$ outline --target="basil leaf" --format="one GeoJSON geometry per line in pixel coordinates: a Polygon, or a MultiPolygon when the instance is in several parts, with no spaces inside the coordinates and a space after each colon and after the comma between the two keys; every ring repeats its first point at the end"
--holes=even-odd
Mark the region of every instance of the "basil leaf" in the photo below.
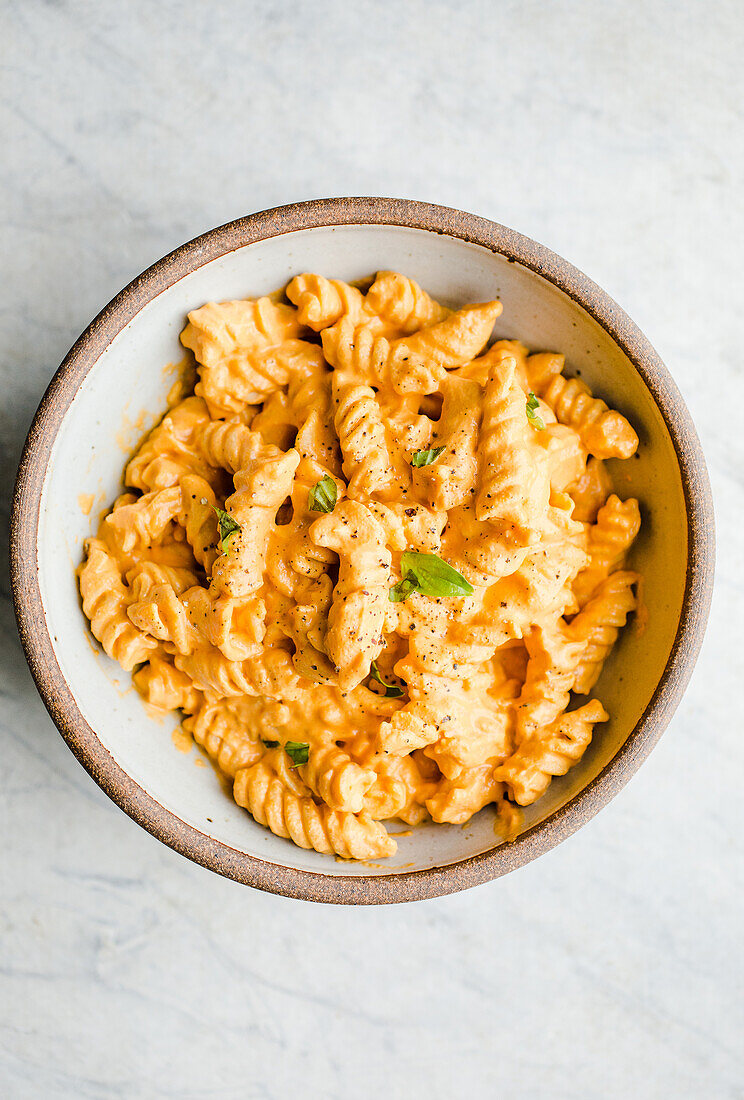
{"type": "Polygon", "coordinates": [[[545,430],[546,426],[542,418],[538,414],[539,407],[539,402],[534,392],[530,391],[526,401],[526,414],[528,419],[534,428],[538,430],[545,430]]]}
{"type": "MultiPolygon", "coordinates": [[[[229,544],[232,537],[241,531],[241,527],[228,512],[221,508],[212,506],[217,516],[221,551],[227,555],[229,552],[229,544]]],[[[204,498],[201,503],[208,503],[204,498]]]]}
{"type": "Polygon", "coordinates": [[[416,580],[410,575],[404,577],[398,584],[388,590],[389,600],[392,602],[403,602],[409,595],[418,590],[416,580]]]}
{"type": "Polygon", "coordinates": [[[309,510],[325,513],[332,513],[337,502],[338,491],[336,482],[330,475],[326,475],[320,479],[310,491],[308,504],[309,510]]]}
{"type": "Polygon", "coordinates": [[[420,468],[431,464],[445,451],[445,446],[436,447],[436,448],[420,450],[414,452],[411,458],[411,467],[420,468]]]}
{"type": "Polygon", "coordinates": [[[459,598],[472,594],[474,590],[467,580],[455,569],[436,555],[413,551],[406,551],[401,556],[401,570],[405,579],[411,578],[415,583],[417,592],[434,598],[445,597],[459,598]]]}
{"type": "Polygon", "coordinates": [[[382,677],[375,661],[371,662],[371,679],[378,681],[385,689],[385,697],[394,698],[404,695],[404,690],[396,685],[388,684],[382,677]]]}
{"type": "Polygon", "coordinates": [[[285,751],[293,761],[292,768],[307,764],[309,756],[309,744],[291,741],[287,741],[285,745],[285,751]]]}
{"type": "Polygon", "coordinates": [[[279,747],[280,743],[278,740],[270,740],[263,738],[260,739],[266,748],[273,749],[279,747]]]}

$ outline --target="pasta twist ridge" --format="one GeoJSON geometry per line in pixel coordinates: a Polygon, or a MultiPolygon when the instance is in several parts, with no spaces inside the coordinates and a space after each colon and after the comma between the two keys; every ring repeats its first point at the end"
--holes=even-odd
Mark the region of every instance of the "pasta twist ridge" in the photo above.
{"type": "Polygon", "coordinates": [[[500,521],[524,530],[533,526],[537,508],[535,496],[536,471],[527,440],[528,427],[525,408],[525,396],[516,379],[516,362],[513,357],[496,360],[491,368],[485,392],[480,442],[482,453],[479,487],[476,502],[475,514],[478,521],[500,521]]]}
{"type": "Polygon", "coordinates": [[[371,661],[377,657],[384,644],[382,634],[388,602],[391,555],[385,544],[384,530],[368,509],[356,501],[346,500],[337,505],[332,514],[322,516],[310,527],[310,536],[316,544],[335,551],[339,556],[339,577],[334,590],[324,647],[339,674],[338,684],[342,691],[353,690],[369,673],[371,661]]]}
{"type": "Polygon", "coordinates": [[[264,649],[258,657],[241,662],[230,661],[216,648],[203,646],[188,654],[176,654],[175,665],[190,676],[197,687],[218,697],[225,698],[233,696],[264,696],[271,699],[297,696],[301,698],[310,686],[295,673],[289,653],[280,649],[264,649]]]}
{"type": "Polygon", "coordinates": [[[364,806],[366,792],[375,784],[376,776],[374,771],[362,767],[351,759],[347,753],[333,743],[312,747],[307,764],[300,767],[299,771],[304,781],[311,791],[332,809],[356,813],[361,812],[364,806]]]}
{"type": "Polygon", "coordinates": [[[148,704],[162,710],[178,710],[193,711],[197,709],[203,694],[196,689],[188,676],[176,669],[171,660],[155,653],[150,656],[149,662],[133,674],[133,681],[138,691],[148,704]]]}
{"type": "Polygon", "coordinates": [[[517,712],[517,731],[521,741],[532,734],[539,728],[550,725],[565,709],[568,703],[578,667],[586,648],[586,640],[573,640],[567,628],[560,626],[552,633],[539,626],[527,636],[526,643],[529,658],[526,678],[516,704],[517,712]]]}
{"type": "Polygon", "coordinates": [[[598,679],[604,663],[616,641],[620,630],[625,625],[628,615],[635,609],[637,601],[632,588],[638,580],[638,575],[628,571],[617,571],[609,576],[599,587],[591,599],[571,624],[571,631],[574,636],[585,640],[586,646],[574,680],[573,690],[580,694],[588,694],[598,679]]]}
{"type": "Polygon", "coordinates": [[[520,806],[530,805],[544,793],[554,776],[564,775],[582,756],[591,741],[594,724],[608,720],[608,715],[600,702],[594,700],[579,709],[562,715],[553,724],[537,731],[521,742],[515,753],[493,771],[493,778],[506,784],[510,798],[520,806]]]}
{"type": "Polygon", "coordinates": [[[147,435],[125,469],[125,484],[146,493],[163,489],[176,485],[183,473],[197,473],[209,481],[216,475],[215,464],[209,464],[196,445],[198,435],[210,422],[209,412],[205,403],[200,397],[192,396],[185,399],[168,412],[160,423],[147,435]]]}
{"type": "Polygon", "coordinates": [[[252,732],[247,728],[244,701],[239,708],[232,707],[230,700],[214,700],[206,699],[194,713],[183,720],[183,727],[204,750],[225,775],[234,778],[239,770],[249,767],[260,759],[264,751],[263,747],[257,736],[252,736],[252,732]]]}
{"type": "Polygon", "coordinates": [[[555,374],[539,396],[550,406],[559,422],[572,427],[578,432],[584,445],[589,453],[600,459],[618,458],[625,459],[631,457],[638,447],[638,437],[628,421],[619,413],[609,409],[605,401],[593,397],[588,386],[577,378],[566,378],[562,375],[555,374]]]}
{"type": "Polygon", "coordinates": [[[134,502],[117,507],[105,518],[104,523],[111,532],[118,548],[125,554],[131,554],[137,545],[149,547],[162,538],[169,524],[179,516],[181,501],[181,494],[178,485],[145,494],[134,502]]]}
{"type": "Polygon", "coordinates": [[[598,512],[596,523],[590,527],[588,538],[589,561],[587,567],[578,574],[574,583],[574,592],[580,606],[586,604],[601,582],[611,573],[621,566],[628,550],[638,534],[641,522],[638,501],[632,497],[623,502],[613,493],[598,512]]]}
{"type": "Polygon", "coordinates": [[[389,493],[395,485],[395,480],[385,428],[374,392],[371,388],[348,380],[342,375],[333,375],[333,395],[336,408],[334,421],[342,452],[344,473],[348,481],[348,493],[355,497],[389,493]]]}
{"type": "Polygon", "coordinates": [[[125,671],[130,671],[137,665],[148,659],[151,652],[157,648],[157,642],[135,627],[126,614],[129,597],[121,578],[117,564],[106,544],[96,538],[88,541],[86,560],[79,570],[79,579],[84,613],[90,621],[93,634],[102,645],[107,655],[118,662],[125,671]]]}
{"type": "Polygon", "coordinates": [[[248,810],[257,822],[269,828],[275,835],[291,839],[298,846],[326,854],[334,853],[345,858],[373,859],[394,854],[398,846],[382,825],[363,814],[355,814],[334,810],[325,805],[319,805],[310,797],[299,796],[287,788],[268,765],[260,761],[250,768],[238,770],[235,778],[234,797],[236,802],[248,810]]]}
{"type": "Polygon", "coordinates": [[[407,336],[417,330],[443,321],[450,315],[451,311],[442,306],[432,298],[413,280],[399,273],[388,271],[377,272],[375,280],[367,293],[366,300],[374,312],[407,336]]]}
{"type": "Polygon", "coordinates": [[[293,278],[287,286],[287,297],[296,305],[298,318],[302,324],[319,331],[335,324],[343,317],[347,316],[356,319],[364,312],[364,297],[358,289],[344,282],[319,275],[306,273],[293,278]]]}

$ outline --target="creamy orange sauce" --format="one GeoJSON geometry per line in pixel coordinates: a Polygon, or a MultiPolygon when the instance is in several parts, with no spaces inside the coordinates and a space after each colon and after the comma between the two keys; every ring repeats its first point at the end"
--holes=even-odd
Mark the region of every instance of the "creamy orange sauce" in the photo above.
{"type": "Polygon", "coordinates": [[[187,754],[190,753],[193,747],[193,738],[185,731],[181,727],[177,727],[172,731],[171,738],[175,747],[179,752],[187,754]]]}
{"type": "Polygon", "coordinates": [[[115,436],[115,442],[119,449],[125,454],[131,453],[133,443],[142,433],[148,420],[148,414],[146,410],[141,410],[133,421],[125,412],[122,416],[121,425],[115,436]]]}
{"type": "Polygon", "coordinates": [[[176,363],[169,363],[163,370],[163,375],[168,380],[172,375],[176,375],[167,393],[166,402],[168,408],[173,408],[193,392],[196,382],[196,365],[192,356],[186,355],[176,363]]]}

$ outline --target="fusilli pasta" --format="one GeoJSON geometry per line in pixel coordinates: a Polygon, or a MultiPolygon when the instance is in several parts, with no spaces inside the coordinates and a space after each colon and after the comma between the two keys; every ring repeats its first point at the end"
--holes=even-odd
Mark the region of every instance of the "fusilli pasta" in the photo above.
{"type": "Polygon", "coordinates": [[[235,802],[274,833],[320,853],[374,861],[397,851],[384,822],[462,824],[490,804],[506,840],[521,829],[521,811],[578,762],[607,713],[596,698],[575,709],[574,697],[590,693],[635,601],[636,574],[625,563],[641,524],[638,501],[615,496],[604,460],[631,456],[639,441],[629,422],[564,371],[564,356],[503,339],[489,343],[502,304],[495,300],[450,310],[401,273],[385,271],[359,286],[309,273],[295,276],[281,296],[208,304],[190,313],[181,340],[197,361],[196,385],[143,440],[124,471],[126,488],[89,542],[78,572],[84,612],[105,652],[133,674],[134,684],[150,707],[182,711],[182,728],[232,783],[235,802]]]}

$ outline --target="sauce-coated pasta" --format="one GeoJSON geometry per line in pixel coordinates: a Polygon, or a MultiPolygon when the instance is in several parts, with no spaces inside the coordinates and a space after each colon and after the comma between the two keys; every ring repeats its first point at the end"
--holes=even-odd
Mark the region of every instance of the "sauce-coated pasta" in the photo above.
{"type": "Polygon", "coordinates": [[[641,524],[637,501],[613,494],[605,460],[631,457],[639,443],[631,425],[578,379],[564,376],[561,354],[528,351],[518,340],[489,341],[502,304],[495,301],[445,309],[405,275],[382,271],[366,290],[312,273],[295,277],[281,296],[207,304],[191,313],[180,339],[197,360],[198,383],[142,442],[125,471],[125,490],[88,543],[79,574],[83,608],[105,652],[134,674],[134,683],[149,705],[183,711],[183,727],[232,783],[235,800],[262,825],[303,847],[358,860],[390,856],[397,848],[383,821],[463,823],[492,803],[508,840],[519,832],[519,812],[580,759],[607,712],[590,694],[636,599],[626,556],[641,524]]]}

